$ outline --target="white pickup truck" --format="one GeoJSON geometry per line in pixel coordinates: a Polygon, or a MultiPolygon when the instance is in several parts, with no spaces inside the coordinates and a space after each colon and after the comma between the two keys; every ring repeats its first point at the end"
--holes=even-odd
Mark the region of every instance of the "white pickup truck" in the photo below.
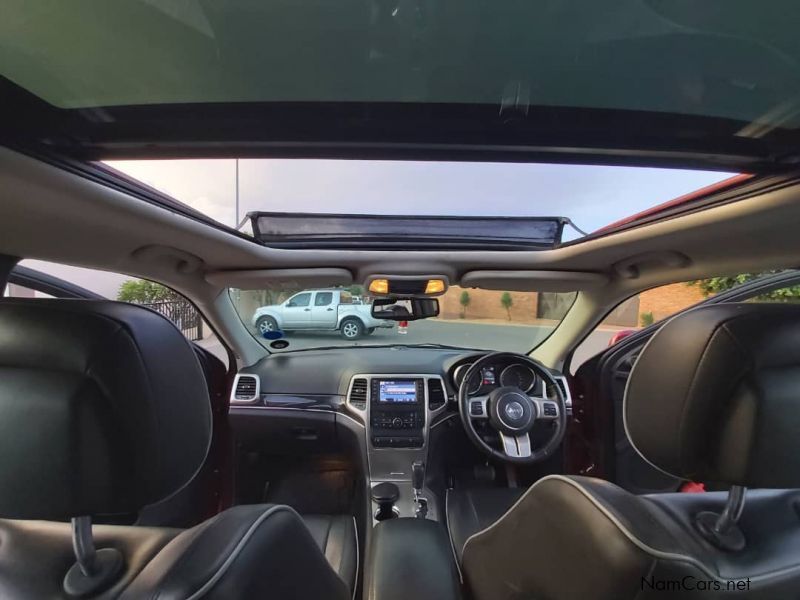
{"type": "Polygon", "coordinates": [[[371,315],[371,305],[357,303],[348,291],[337,289],[321,289],[319,290],[305,290],[294,295],[281,304],[261,307],[255,311],[252,321],[254,327],[261,333],[278,330],[287,331],[303,330],[308,331],[331,331],[338,330],[344,338],[352,340],[374,332],[376,328],[392,328],[393,321],[374,319],[371,315]]]}

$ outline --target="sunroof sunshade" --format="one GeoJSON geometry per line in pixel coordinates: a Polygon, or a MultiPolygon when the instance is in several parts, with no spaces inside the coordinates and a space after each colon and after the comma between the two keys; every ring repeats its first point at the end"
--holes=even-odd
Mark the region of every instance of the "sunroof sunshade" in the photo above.
{"type": "Polygon", "coordinates": [[[254,212],[249,214],[254,237],[265,244],[274,247],[313,248],[379,247],[383,248],[396,246],[405,249],[437,249],[442,248],[465,249],[545,249],[555,247],[560,241],[566,219],[559,217],[481,217],[309,214],[254,212]]]}
{"type": "Polygon", "coordinates": [[[792,128],[798,123],[797,97],[800,92],[800,3],[788,0],[761,3],[739,0],[619,0],[611,3],[594,0],[535,1],[457,0],[393,3],[358,0],[237,0],[77,2],[6,0],[0,22],[0,74],[49,103],[62,108],[166,104],[250,102],[375,102],[488,104],[525,111],[530,106],[603,108],[718,117],[792,128]]]}

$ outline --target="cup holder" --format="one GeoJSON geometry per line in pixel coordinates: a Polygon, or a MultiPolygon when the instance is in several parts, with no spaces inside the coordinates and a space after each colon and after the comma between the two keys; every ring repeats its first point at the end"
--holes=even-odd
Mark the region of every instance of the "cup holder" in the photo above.
{"type": "Polygon", "coordinates": [[[378,521],[383,521],[399,517],[399,510],[395,507],[395,503],[399,498],[400,495],[398,486],[391,482],[381,482],[374,486],[371,491],[372,501],[378,505],[378,509],[374,512],[374,518],[378,521]]]}
{"type": "Polygon", "coordinates": [[[392,506],[390,511],[386,511],[381,508],[376,509],[374,513],[374,519],[379,522],[382,521],[397,518],[400,516],[399,510],[396,506],[392,506]]]}

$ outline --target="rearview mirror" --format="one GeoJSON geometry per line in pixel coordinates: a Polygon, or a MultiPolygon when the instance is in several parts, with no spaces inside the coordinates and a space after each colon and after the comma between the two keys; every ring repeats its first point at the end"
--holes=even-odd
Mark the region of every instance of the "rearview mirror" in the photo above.
{"type": "Polygon", "coordinates": [[[397,321],[411,321],[439,316],[439,303],[437,298],[376,298],[373,302],[371,310],[372,317],[378,319],[397,321]]]}

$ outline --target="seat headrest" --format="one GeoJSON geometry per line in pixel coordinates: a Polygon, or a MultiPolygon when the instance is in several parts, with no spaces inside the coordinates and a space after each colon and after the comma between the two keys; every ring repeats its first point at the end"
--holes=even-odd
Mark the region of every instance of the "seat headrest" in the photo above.
{"type": "Polygon", "coordinates": [[[30,519],[65,519],[77,516],[136,512],[144,506],[170,496],[193,478],[205,459],[211,439],[211,410],[206,382],[194,350],[174,325],[161,315],[146,308],[116,302],[81,300],[6,299],[0,301],[0,517],[30,519]]]}
{"type": "Polygon", "coordinates": [[[800,486],[800,306],[776,304],[743,304],[735,303],[701,307],[671,319],[651,338],[636,361],[626,388],[623,411],[626,431],[631,443],[648,462],[673,476],[696,481],[712,481],[749,487],[784,488],[800,486]]]}

